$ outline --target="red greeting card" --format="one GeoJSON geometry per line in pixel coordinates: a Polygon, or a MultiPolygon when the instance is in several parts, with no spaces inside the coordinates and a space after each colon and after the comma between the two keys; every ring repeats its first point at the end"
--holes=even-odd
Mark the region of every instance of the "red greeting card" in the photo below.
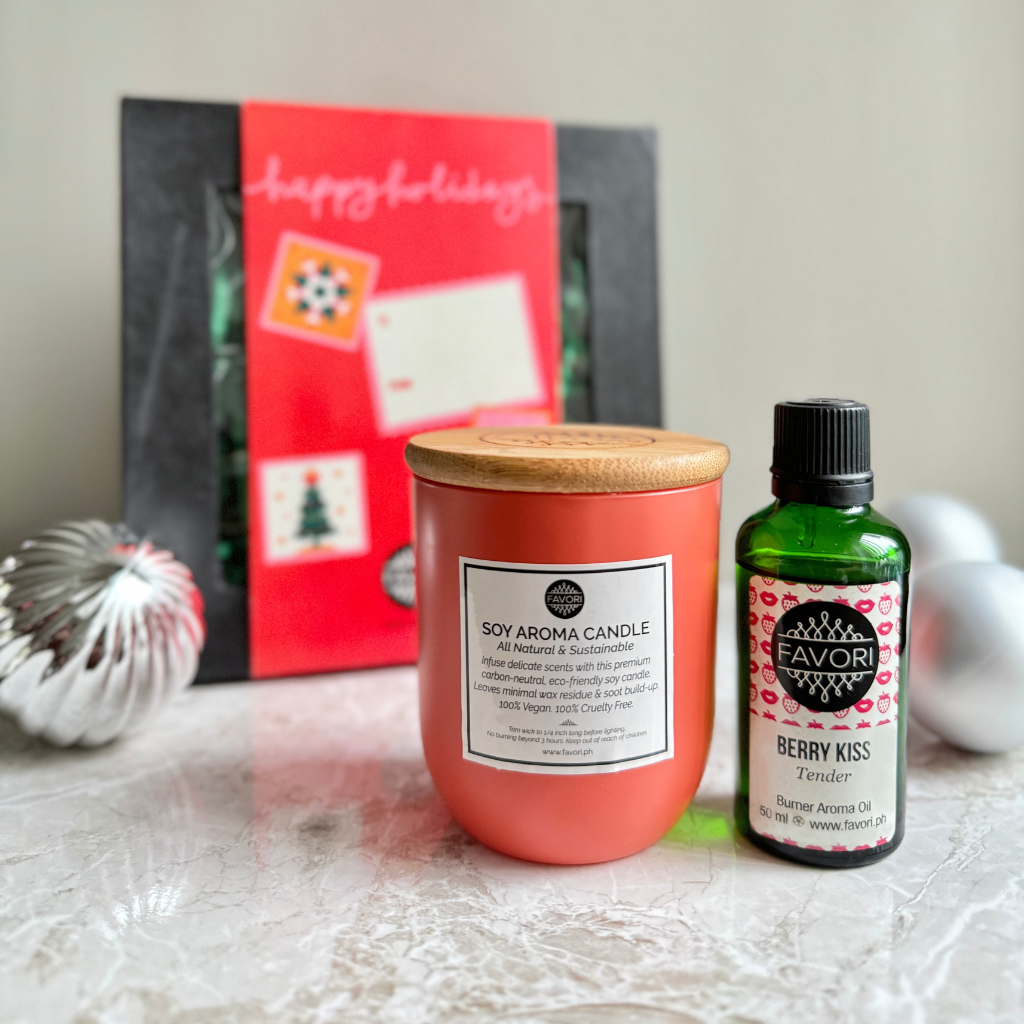
{"type": "Polygon", "coordinates": [[[415,661],[416,653],[408,473],[402,457],[406,438],[420,430],[474,423],[547,423],[559,419],[555,154],[552,125],[541,121],[445,116],[249,103],[241,109],[250,480],[250,641],[252,674],[263,677],[415,661]]]}

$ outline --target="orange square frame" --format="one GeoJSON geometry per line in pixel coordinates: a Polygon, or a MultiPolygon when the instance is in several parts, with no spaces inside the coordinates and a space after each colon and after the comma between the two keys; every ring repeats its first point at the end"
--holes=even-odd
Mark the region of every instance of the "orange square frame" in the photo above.
{"type": "Polygon", "coordinates": [[[359,347],[359,335],[365,304],[376,283],[380,262],[377,256],[287,230],[281,234],[268,283],[259,326],[268,331],[300,339],[329,345],[351,351],[359,347]],[[344,308],[339,315],[317,316],[315,312],[301,309],[294,293],[297,283],[315,267],[331,275],[342,275],[348,290],[344,308]]]}

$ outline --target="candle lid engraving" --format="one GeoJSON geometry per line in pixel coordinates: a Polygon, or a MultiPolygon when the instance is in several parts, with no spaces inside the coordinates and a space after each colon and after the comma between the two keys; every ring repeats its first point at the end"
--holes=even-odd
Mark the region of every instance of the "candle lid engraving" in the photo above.
{"type": "Polygon", "coordinates": [[[567,449],[594,448],[599,449],[637,447],[655,444],[656,439],[651,436],[633,432],[601,430],[568,430],[551,429],[547,430],[527,430],[519,431],[505,430],[482,435],[480,440],[488,444],[510,447],[529,447],[555,449],[567,449]]]}
{"type": "Polygon", "coordinates": [[[628,493],[667,490],[709,483],[720,478],[730,460],[726,445],[704,438],[644,426],[560,424],[548,426],[522,426],[499,428],[455,428],[414,435],[406,445],[406,461],[416,476],[432,482],[483,489],[567,494],[628,493]]]}

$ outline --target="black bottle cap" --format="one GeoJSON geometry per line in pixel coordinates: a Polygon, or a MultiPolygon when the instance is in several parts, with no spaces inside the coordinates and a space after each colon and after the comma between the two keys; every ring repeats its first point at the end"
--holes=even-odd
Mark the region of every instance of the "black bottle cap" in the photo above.
{"type": "Polygon", "coordinates": [[[775,407],[775,419],[772,492],[781,500],[839,507],[865,504],[873,499],[873,474],[870,467],[870,431],[868,406],[858,402],[838,399],[809,399],[804,401],[778,403],[775,407]]]}

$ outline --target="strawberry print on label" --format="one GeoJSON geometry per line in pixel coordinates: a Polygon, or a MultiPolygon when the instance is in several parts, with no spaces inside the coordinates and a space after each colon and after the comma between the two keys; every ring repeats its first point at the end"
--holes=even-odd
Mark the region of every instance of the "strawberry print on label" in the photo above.
{"type": "Polygon", "coordinates": [[[766,838],[803,848],[842,851],[873,848],[891,841],[896,825],[898,719],[896,694],[899,623],[898,600],[891,583],[850,586],[786,583],[770,592],[766,577],[752,577],[750,620],[751,651],[759,648],[770,657],[750,664],[749,807],[751,827],[766,838]]]}

